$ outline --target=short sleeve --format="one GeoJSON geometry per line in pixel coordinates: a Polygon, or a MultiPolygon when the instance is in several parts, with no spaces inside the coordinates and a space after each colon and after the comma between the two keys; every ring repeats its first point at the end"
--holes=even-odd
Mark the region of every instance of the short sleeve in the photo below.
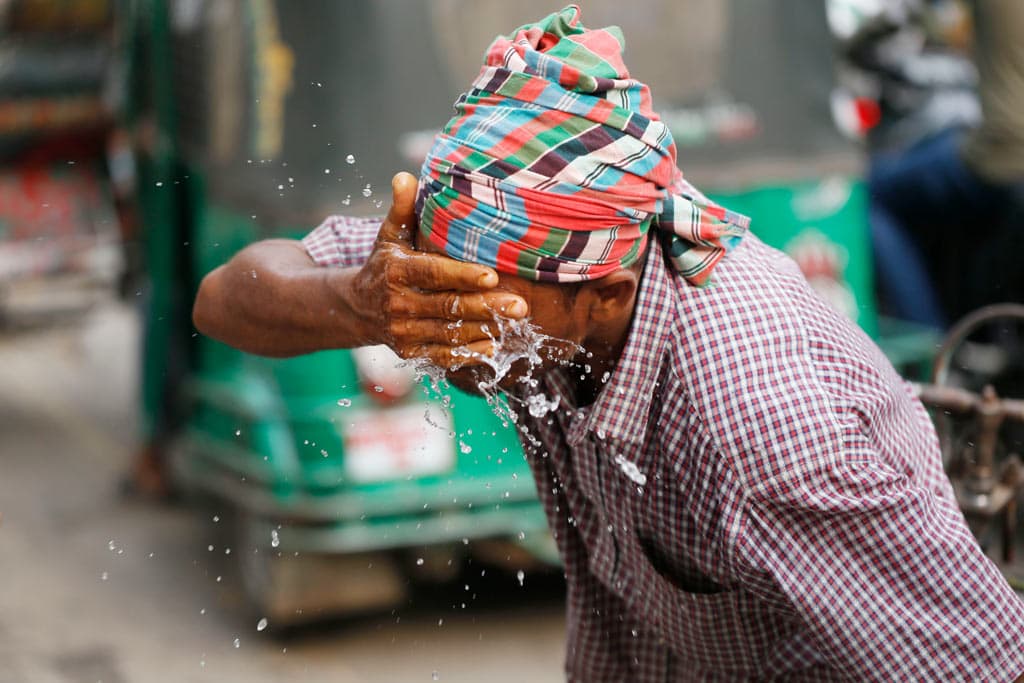
{"type": "Polygon", "coordinates": [[[316,264],[322,266],[349,267],[360,265],[365,262],[371,252],[383,218],[377,217],[359,218],[335,215],[327,218],[316,228],[304,237],[302,241],[303,245],[316,264]]]}
{"type": "Polygon", "coordinates": [[[842,464],[840,469],[801,481],[800,487],[777,500],[765,496],[748,504],[740,550],[751,569],[752,588],[778,600],[779,591],[807,627],[816,650],[855,680],[872,681],[946,680],[1011,681],[1024,670],[1024,603],[981,550],[949,493],[914,484],[903,474],[870,457],[842,464]]]}

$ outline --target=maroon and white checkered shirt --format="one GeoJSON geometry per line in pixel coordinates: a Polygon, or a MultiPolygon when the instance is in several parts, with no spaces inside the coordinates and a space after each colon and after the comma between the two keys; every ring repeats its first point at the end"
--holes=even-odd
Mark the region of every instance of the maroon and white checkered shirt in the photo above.
{"type": "MultiPolygon", "coordinates": [[[[667,269],[660,248],[653,243],[623,356],[593,405],[575,409],[573,380],[562,370],[544,377],[545,392],[560,397],[562,409],[539,420],[523,413],[521,421],[541,445],[525,447],[565,568],[568,586],[568,679],[574,681],[1011,681],[1024,671],[1024,604],[981,551],[965,523],[943,470],[935,434],[927,413],[876,346],[863,333],[814,294],[793,262],[751,235],[716,268],[714,286],[696,289],[667,269]]],[[[378,223],[331,218],[304,240],[309,253],[322,265],[356,265],[368,255],[378,223]]]]}

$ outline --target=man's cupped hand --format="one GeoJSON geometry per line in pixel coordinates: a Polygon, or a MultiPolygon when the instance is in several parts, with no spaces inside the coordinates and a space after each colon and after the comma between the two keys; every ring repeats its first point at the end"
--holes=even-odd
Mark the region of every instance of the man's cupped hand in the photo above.
{"type": "Polygon", "coordinates": [[[416,219],[414,209],[417,181],[410,173],[398,173],[392,181],[393,202],[379,232],[373,251],[351,284],[353,304],[369,329],[375,330],[376,342],[387,344],[402,358],[426,358],[439,367],[447,369],[466,364],[466,349],[474,354],[493,354],[496,315],[517,319],[528,315],[528,305],[524,299],[512,293],[496,290],[499,280],[496,270],[482,265],[458,261],[442,254],[419,251],[412,245],[416,219]]]}

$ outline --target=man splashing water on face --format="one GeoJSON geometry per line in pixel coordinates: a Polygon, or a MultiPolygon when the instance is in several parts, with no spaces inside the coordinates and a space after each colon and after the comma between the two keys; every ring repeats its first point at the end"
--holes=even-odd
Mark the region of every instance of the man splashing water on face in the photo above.
{"type": "Polygon", "coordinates": [[[196,302],[195,322],[204,333],[251,352],[275,356],[384,343],[405,358],[428,358],[460,386],[473,390],[489,377],[482,359],[495,353],[496,313],[508,321],[528,321],[549,339],[538,363],[512,367],[500,385],[515,396],[528,459],[565,567],[568,585],[567,677],[574,681],[676,681],[719,680],[1010,681],[1024,672],[1024,605],[979,548],[954,501],[929,416],[872,341],[815,295],[793,262],[746,232],[747,220],[712,203],[683,179],[670,133],[655,115],[648,87],[630,78],[621,56],[623,41],[618,29],[586,30],[574,6],[494,41],[480,74],[433,145],[419,178],[397,174],[392,207],[385,220],[330,218],[301,242],[277,240],[253,244],[205,278],[196,302]],[[531,415],[529,396],[541,394],[549,404],[531,415]]]}

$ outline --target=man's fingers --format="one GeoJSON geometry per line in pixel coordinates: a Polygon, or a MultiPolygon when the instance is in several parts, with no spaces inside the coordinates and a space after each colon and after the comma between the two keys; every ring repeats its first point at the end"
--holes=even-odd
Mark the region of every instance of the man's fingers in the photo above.
{"type": "Polygon", "coordinates": [[[488,340],[457,347],[435,344],[419,344],[397,349],[399,355],[404,359],[421,358],[426,358],[436,365],[443,368],[448,369],[470,365],[481,365],[480,356],[492,356],[494,352],[494,343],[488,340]]]}
{"type": "Polygon", "coordinates": [[[395,264],[396,271],[400,279],[404,284],[424,290],[441,291],[453,290],[462,291],[473,291],[492,288],[498,284],[498,274],[491,268],[478,264],[462,262],[440,254],[419,252],[410,256],[395,264]]]}
{"type": "Polygon", "coordinates": [[[406,172],[400,172],[392,178],[392,202],[387,215],[378,234],[378,240],[396,242],[407,246],[411,246],[411,236],[415,221],[414,211],[417,188],[417,182],[414,176],[406,172]]]}
{"type": "Polygon", "coordinates": [[[391,337],[403,345],[403,340],[408,340],[418,344],[446,344],[450,346],[460,346],[480,341],[494,339],[500,335],[496,324],[484,322],[472,322],[419,319],[401,319],[391,324],[391,337]]]}
{"type": "Polygon", "coordinates": [[[419,318],[434,318],[452,321],[493,321],[495,314],[516,319],[525,317],[529,311],[525,300],[516,295],[504,292],[470,293],[447,292],[427,293],[408,291],[393,299],[391,314],[419,318]]]}

